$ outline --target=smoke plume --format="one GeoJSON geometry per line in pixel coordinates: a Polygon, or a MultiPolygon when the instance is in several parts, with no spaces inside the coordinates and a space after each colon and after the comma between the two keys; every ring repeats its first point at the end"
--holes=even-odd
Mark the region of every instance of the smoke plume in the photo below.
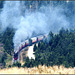
{"type": "Polygon", "coordinates": [[[66,29],[66,28],[70,28],[70,23],[65,14],[64,15],[64,10],[63,6],[58,5],[58,6],[55,7],[50,5],[44,6],[44,5],[39,8],[39,10],[33,11],[32,12],[25,8],[27,7],[24,5],[24,2],[16,1],[5,1],[4,4],[4,6],[1,13],[0,14],[1,18],[0,16],[0,27],[1,27],[0,31],[3,32],[5,31],[7,27],[14,28],[15,30],[15,34],[13,38],[14,48],[14,50],[18,50],[18,47],[22,41],[24,41],[28,38],[29,38],[33,37],[33,33],[34,31],[36,35],[41,34],[47,33],[48,35],[49,31],[51,31],[57,33],[62,27],[66,29]]]}

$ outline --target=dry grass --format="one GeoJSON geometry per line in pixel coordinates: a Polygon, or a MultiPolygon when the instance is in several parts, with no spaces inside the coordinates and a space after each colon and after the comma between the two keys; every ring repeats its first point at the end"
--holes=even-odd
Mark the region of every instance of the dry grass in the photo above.
{"type": "Polygon", "coordinates": [[[75,74],[75,67],[73,68],[69,67],[71,68],[66,68],[63,66],[61,66],[57,67],[59,66],[55,66],[51,67],[51,66],[48,67],[44,65],[43,66],[39,65],[38,67],[28,68],[21,68],[15,67],[3,69],[0,70],[0,74],[75,74]]]}

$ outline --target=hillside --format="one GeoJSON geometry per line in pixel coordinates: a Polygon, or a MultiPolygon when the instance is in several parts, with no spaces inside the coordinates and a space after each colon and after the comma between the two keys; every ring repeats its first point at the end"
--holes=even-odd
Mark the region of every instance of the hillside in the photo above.
{"type": "MultiPolygon", "coordinates": [[[[66,67],[75,67],[75,57],[74,59],[75,55],[75,31],[74,33],[75,29],[74,31],[65,30],[62,28],[59,32],[58,34],[53,34],[55,33],[50,32],[48,36],[50,38],[50,41],[48,41],[49,39],[45,39],[44,43],[43,41],[38,44],[38,48],[35,43],[34,47],[33,51],[34,49],[35,60],[31,59],[30,61],[29,58],[25,57],[25,54],[27,53],[23,52],[22,56],[23,54],[22,60],[23,58],[24,63],[23,67],[34,67],[39,65],[43,65],[45,64],[47,66],[60,65],[64,65],[66,67]]],[[[3,55],[1,59],[0,57],[0,63],[3,63],[4,65],[4,67],[9,67],[7,66],[11,65],[12,55],[13,55],[13,51],[12,46],[13,48],[12,41],[12,37],[14,36],[10,36],[9,37],[8,39],[8,35],[10,32],[12,33],[9,35],[12,35],[13,34],[13,30],[12,32],[10,31],[12,30],[7,30],[2,37],[2,43],[5,45],[3,46],[4,48],[3,52],[5,53],[4,56],[3,55]],[[7,40],[11,37],[11,41],[7,40]],[[5,40],[5,36],[6,34],[6,38],[5,40]],[[8,43],[9,42],[11,43],[8,43]]]]}

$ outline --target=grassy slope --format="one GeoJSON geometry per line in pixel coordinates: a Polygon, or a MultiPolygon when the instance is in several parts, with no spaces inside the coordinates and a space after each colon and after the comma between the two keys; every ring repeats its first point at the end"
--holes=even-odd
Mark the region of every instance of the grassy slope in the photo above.
{"type": "Polygon", "coordinates": [[[39,65],[38,67],[28,68],[19,68],[15,67],[3,69],[0,70],[0,74],[75,74],[75,67],[73,68],[69,67],[71,68],[66,68],[63,66],[55,66],[51,67],[51,66],[48,67],[44,65],[43,66],[39,65]]]}

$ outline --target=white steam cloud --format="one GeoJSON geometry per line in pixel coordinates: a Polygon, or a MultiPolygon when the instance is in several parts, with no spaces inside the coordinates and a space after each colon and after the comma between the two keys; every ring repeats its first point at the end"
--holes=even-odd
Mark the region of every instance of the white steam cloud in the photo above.
{"type": "Polygon", "coordinates": [[[24,2],[16,1],[5,1],[4,6],[0,15],[1,16],[0,18],[0,22],[1,26],[0,24],[1,29],[0,31],[2,32],[6,30],[7,27],[14,28],[15,30],[15,34],[13,38],[14,48],[14,50],[16,50],[21,42],[29,37],[29,38],[32,37],[33,32],[37,33],[35,34],[40,34],[49,33],[49,31],[56,32],[58,32],[62,27],[67,28],[69,28],[69,23],[65,15],[64,14],[64,9],[62,7],[56,6],[58,7],[54,7],[47,5],[49,6],[41,6],[39,10],[32,12],[27,11],[27,9],[22,7],[25,7],[23,3],[24,2]],[[25,12],[22,12],[22,9],[25,9],[25,12]]]}
{"type": "Polygon", "coordinates": [[[28,55],[29,59],[34,59],[35,61],[35,55],[32,53],[34,53],[33,48],[33,46],[30,46],[28,50],[27,57],[28,55]]]}

